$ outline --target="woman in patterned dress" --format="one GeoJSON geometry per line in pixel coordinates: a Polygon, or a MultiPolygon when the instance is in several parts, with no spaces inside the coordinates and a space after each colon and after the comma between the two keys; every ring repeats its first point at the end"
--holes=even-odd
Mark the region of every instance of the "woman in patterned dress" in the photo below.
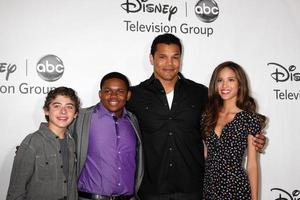
{"type": "Polygon", "coordinates": [[[203,199],[208,200],[257,200],[258,196],[259,162],[257,158],[257,152],[252,141],[254,135],[261,132],[265,125],[265,116],[256,113],[256,105],[254,100],[249,94],[247,78],[245,73],[241,66],[233,62],[230,61],[222,63],[216,67],[212,75],[209,86],[209,99],[208,104],[203,116],[202,126],[206,145],[206,158],[204,184],[204,195],[203,199]],[[246,169],[244,169],[243,161],[247,154],[247,160],[246,169]]]}

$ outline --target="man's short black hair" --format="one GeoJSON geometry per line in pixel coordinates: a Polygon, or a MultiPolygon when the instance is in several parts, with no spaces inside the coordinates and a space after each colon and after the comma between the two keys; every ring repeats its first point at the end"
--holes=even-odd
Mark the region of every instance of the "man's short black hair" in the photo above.
{"type": "Polygon", "coordinates": [[[166,45],[174,44],[178,46],[180,51],[180,55],[182,52],[182,45],[180,39],[174,35],[169,33],[165,33],[165,34],[158,35],[153,41],[151,47],[151,55],[154,56],[155,52],[157,49],[157,45],[160,44],[168,44],[166,45]]]}
{"type": "Polygon", "coordinates": [[[117,72],[111,72],[107,74],[102,78],[100,85],[100,89],[102,89],[103,86],[105,81],[109,79],[113,79],[114,78],[122,80],[125,84],[128,91],[129,90],[130,84],[129,80],[124,74],[117,72]]]}

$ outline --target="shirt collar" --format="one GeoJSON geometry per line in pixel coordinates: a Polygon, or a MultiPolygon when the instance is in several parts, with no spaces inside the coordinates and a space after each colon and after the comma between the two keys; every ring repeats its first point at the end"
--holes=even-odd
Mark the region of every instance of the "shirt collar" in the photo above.
{"type": "MultiPolygon", "coordinates": [[[[144,84],[149,85],[150,85],[158,81],[159,83],[159,81],[156,77],[155,79],[154,73],[153,73],[150,78],[145,81],[144,84]]],[[[184,76],[183,77],[182,73],[179,72],[178,75],[178,80],[176,81],[185,81],[186,80],[184,76]]]]}
{"type": "MultiPolygon", "coordinates": [[[[48,123],[44,122],[43,121],[40,125],[40,126],[39,130],[43,132],[45,136],[46,136],[52,139],[58,138],[58,137],[50,128],[49,130],[48,123]]],[[[69,131],[67,128],[64,134],[65,134],[65,138],[66,137],[69,135],[69,131]]]]}
{"type": "MultiPolygon", "coordinates": [[[[112,117],[116,115],[112,112],[111,112],[106,108],[104,106],[102,102],[100,102],[95,106],[94,113],[96,113],[97,114],[99,118],[100,118],[106,115],[112,116],[112,117]]],[[[122,114],[121,118],[124,118],[128,116],[128,110],[127,112],[126,108],[124,108],[122,114]]]]}

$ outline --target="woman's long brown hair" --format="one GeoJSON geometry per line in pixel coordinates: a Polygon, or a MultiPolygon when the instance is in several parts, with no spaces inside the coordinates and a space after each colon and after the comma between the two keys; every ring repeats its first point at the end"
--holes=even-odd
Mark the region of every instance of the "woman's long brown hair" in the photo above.
{"type": "MultiPolygon", "coordinates": [[[[249,89],[247,77],[245,72],[241,66],[234,62],[230,61],[226,61],[218,65],[214,70],[209,84],[208,95],[208,103],[204,112],[201,125],[202,129],[202,133],[204,134],[204,137],[207,137],[214,129],[216,125],[218,117],[218,113],[219,113],[223,105],[223,101],[218,92],[216,84],[220,71],[225,68],[229,68],[235,72],[239,87],[238,92],[236,106],[243,110],[252,112],[256,112],[256,104],[254,98],[251,97],[249,93],[249,89]]],[[[264,127],[265,123],[266,117],[262,115],[259,115],[260,117],[261,126],[264,127]]]]}

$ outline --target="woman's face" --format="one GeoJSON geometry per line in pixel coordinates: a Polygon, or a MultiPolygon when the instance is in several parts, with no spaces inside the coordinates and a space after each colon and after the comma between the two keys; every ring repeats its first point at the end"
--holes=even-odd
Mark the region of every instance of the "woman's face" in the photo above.
{"type": "Polygon", "coordinates": [[[236,74],[233,70],[228,67],[224,67],[219,73],[217,77],[216,86],[217,91],[221,98],[225,101],[232,100],[236,101],[238,93],[239,87],[238,78],[237,80],[236,74]]]}

